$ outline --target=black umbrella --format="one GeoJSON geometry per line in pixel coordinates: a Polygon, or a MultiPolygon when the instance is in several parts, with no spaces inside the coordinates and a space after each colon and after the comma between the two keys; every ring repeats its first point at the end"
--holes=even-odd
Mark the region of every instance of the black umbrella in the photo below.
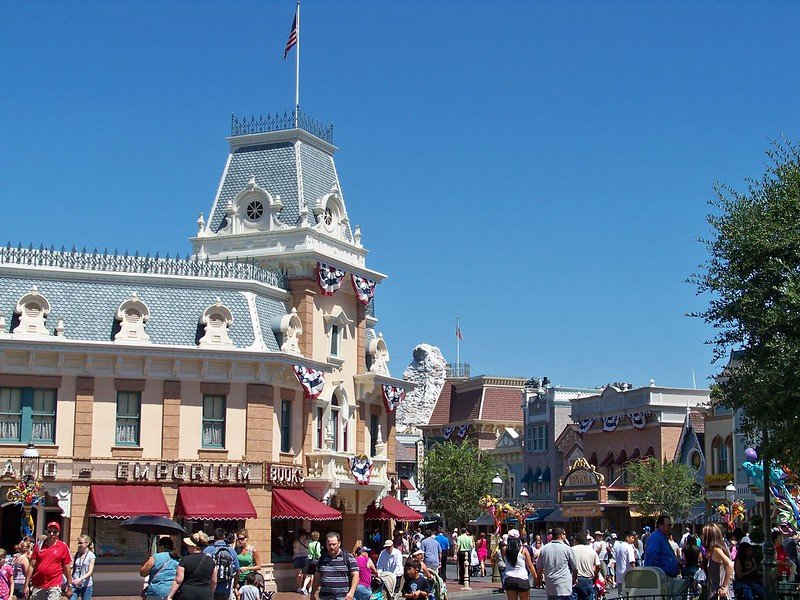
{"type": "Polygon", "coordinates": [[[183,535],[186,533],[183,527],[176,522],[163,516],[149,515],[141,515],[127,519],[120,524],[120,528],[130,531],[152,535],[183,535]]]}

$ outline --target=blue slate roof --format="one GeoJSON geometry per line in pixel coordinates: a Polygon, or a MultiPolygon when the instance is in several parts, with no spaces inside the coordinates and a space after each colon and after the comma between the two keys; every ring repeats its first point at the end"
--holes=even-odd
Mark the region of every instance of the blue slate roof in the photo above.
{"type": "MultiPolygon", "coordinates": [[[[285,141],[258,145],[237,147],[232,151],[229,164],[209,219],[209,228],[216,233],[223,225],[226,206],[244,189],[251,176],[255,176],[256,184],[274,196],[280,195],[283,208],[278,219],[286,225],[293,227],[297,225],[301,200],[309,209],[309,223],[315,224],[316,220],[311,210],[317,199],[330,191],[337,181],[333,158],[331,154],[306,142],[299,142],[299,161],[303,184],[303,194],[300,198],[297,154],[293,143],[285,141]]],[[[346,237],[352,242],[349,230],[346,237]]]]}
{"type": "MultiPolygon", "coordinates": [[[[203,328],[198,328],[200,316],[207,307],[215,303],[217,296],[231,311],[234,318],[228,333],[236,348],[248,348],[256,340],[246,296],[241,292],[221,287],[191,287],[184,285],[161,284],[157,281],[136,283],[63,280],[47,278],[0,276],[0,311],[6,318],[8,332],[17,324],[12,318],[17,301],[35,285],[40,293],[50,302],[51,310],[46,320],[46,328],[53,332],[59,319],[64,319],[67,339],[90,341],[114,341],[116,311],[121,303],[129,298],[134,291],[150,310],[150,317],[146,323],[145,330],[152,344],[196,347],[203,328]]],[[[261,336],[268,351],[279,351],[277,340],[269,325],[272,316],[286,313],[286,306],[278,299],[256,295],[256,305],[261,321],[261,336]]]]}

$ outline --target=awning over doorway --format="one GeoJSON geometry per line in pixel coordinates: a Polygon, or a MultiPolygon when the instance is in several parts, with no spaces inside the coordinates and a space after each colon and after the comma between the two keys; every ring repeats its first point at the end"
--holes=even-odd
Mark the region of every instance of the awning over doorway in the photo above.
{"type": "Polygon", "coordinates": [[[90,516],[123,519],[141,515],[152,515],[169,517],[170,513],[165,499],[160,487],[148,485],[91,485],[89,499],[88,512],[90,516]]]}
{"type": "Polygon", "coordinates": [[[192,519],[217,520],[229,520],[252,519],[257,518],[257,514],[246,489],[242,487],[212,486],[181,486],[178,490],[178,498],[176,508],[176,516],[181,516],[192,519]]]}
{"type": "Polygon", "coordinates": [[[400,489],[403,490],[408,491],[412,491],[416,489],[409,479],[400,479],[400,489]]]}
{"type": "Polygon", "coordinates": [[[541,482],[541,480],[542,472],[541,467],[537,467],[537,469],[532,478],[531,481],[536,483],[541,482]]]}
{"type": "Polygon", "coordinates": [[[528,521],[542,521],[548,516],[556,509],[552,508],[544,508],[542,509],[538,509],[531,515],[524,520],[528,521]]]}
{"type": "Polygon", "coordinates": [[[532,467],[529,467],[525,474],[521,479],[520,482],[523,483],[529,483],[535,481],[533,472],[532,467]]]}
{"type": "Polygon", "coordinates": [[[385,520],[394,519],[399,521],[412,522],[420,521],[424,518],[422,514],[412,509],[392,496],[386,496],[381,501],[381,509],[377,508],[372,502],[365,512],[365,519],[380,520],[385,520]]]}
{"type": "Polygon", "coordinates": [[[547,466],[542,473],[540,481],[545,482],[549,482],[551,479],[551,473],[550,468],[551,467],[547,466]]]}
{"type": "Polygon", "coordinates": [[[299,519],[322,520],[338,520],[342,518],[341,512],[321,502],[313,497],[302,489],[283,489],[275,488],[272,492],[272,519],[299,519]]]}

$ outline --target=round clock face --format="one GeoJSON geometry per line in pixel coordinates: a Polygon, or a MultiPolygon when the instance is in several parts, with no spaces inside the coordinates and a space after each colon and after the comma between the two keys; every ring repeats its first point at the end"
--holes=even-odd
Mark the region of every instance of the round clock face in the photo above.
{"type": "Polygon", "coordinates": [[[263,215],[264,211],[264,207],[262,202],[258,201],[251,201],[247,206],[245,212],[247,219],[251,221],[256,221],[260,219],[263,215]]]}

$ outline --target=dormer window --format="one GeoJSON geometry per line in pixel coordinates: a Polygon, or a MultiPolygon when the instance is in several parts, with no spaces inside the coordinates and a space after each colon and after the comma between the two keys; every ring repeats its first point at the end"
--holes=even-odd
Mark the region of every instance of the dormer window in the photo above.
{"type": "Polygon", "coordinates": [[[119,322],[120,329],[114,337],[114,341],[132,341],[147,342],[150,338],[145,332],[146,321],[149,319],[150,313],[149,309],[145,303],[140,300],[136,292],[133,292],[128,300],[124,301],[119,307],[116,314],[116,318],[119,322]]]}
{"type": "Polygon", "coordinates": [[[48,336],[49,333],[45,325],[46,318],[51,309],[49,301],[42,295],[38,291],[37,286],[32,286],[31,291],[20,298],[15,308],[15,312],[19,318],[19,323],[14,329],[12,333],[17,334],[40,335],[48,336]]]}
{"type": "Polygon", "coordinates": [[[200,317],[200,322],[205,331],[203,337],[199,340],[198,345],[203,346],[233,346],[233,343],[229,336],[228,331],[233,319],[231,311],[217,298],[215,303],[207,308],[200,317]]]}
{"type": "Polygon", "coordinates": [[[367,362],[368,370],[371,372],[389,376],[388,365],[390,358],[386,344],[381,333],[378,336],[370,341],[367,350],[367,362]]]}
{"type": "Polygon", "coordinates": [[[258,200],[254,200],[247,204],[245,213],[248,220],[254,222],[260,220],[264,213],[264,206],[262,202],[258,200]]]}
{"type": "Polygon", "coordinates": [[[297,313],[296,308],[292,308],[291,313],[274,318],[272,324],[272,329],[276,336],[280,345],[281,352],[285,352],[291,354],[302,355],[299,346],[300,336],[303,332],[302,323],[297,313]]]}

